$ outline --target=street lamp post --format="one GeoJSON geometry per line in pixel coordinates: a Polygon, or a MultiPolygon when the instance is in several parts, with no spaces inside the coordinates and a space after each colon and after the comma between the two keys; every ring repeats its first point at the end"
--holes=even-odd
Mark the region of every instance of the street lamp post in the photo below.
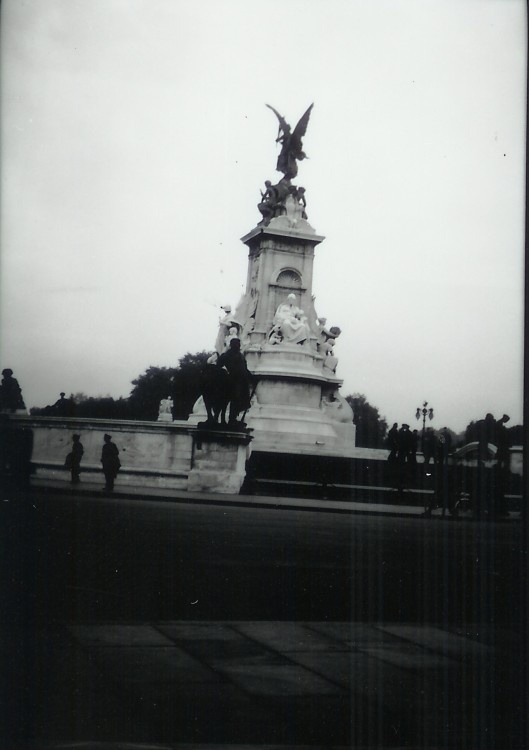
{"type": "Polygon", "coordinates": [[[426,417],[428,416],[431,421],[434,415],[434,411],[432,407],[428,408],[428,402],[424,401],[422,408],[418,407],[416,411],[416,419],[419,420],[422,414],[423,423],[422,430],[422,443],[424,444],[425,429],[426,417]]]}

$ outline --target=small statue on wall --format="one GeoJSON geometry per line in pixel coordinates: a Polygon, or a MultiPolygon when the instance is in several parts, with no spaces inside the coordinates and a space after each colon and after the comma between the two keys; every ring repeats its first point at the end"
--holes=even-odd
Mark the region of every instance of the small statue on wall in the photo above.
{"type": "Polygon", "coordinates": [[[320,332],[321,342],[324,343],[330,339],[336,339],[341,333],[341,329],[336,326],[331,327],[327,330],[327,318],[321,317],[317,319],[317,324],[320,332]]]}
{"type": "Polygon", "coordinates": [[[223,352],[227,351],[230,347],[230,343],[232,339],[239,338],[238,329],[235,325],[229,328],[228,333],[225,338],[223,348],[223,352]]]}
{"type": "Polygon", "coordinates": [[[338,362],[338,358],[334,355],[334,351],[335,339],[331,339],[320,345],[320,351],[323,355],[323,367],[328,369],[335,374],[338,362]]]}
{"type": "Polygon", "coordinates": [[[229,333],[229,329],[235,325],[235,321],[233,320],[232,309],[231,305],[225,305],[220,307],[224,311],[224,315],[219,320],[219,328],[215,344],[215,349],[220,355],[224,350],[225,340],[229,333]]]}
{"type": "Polygon", "coordinates": [[[281,326],[277,324],[273,326],[269,336],[268,342],[274,345],[282,343],[283,339],[281,333],[281,326]]]}
{"type": "Polygon", "coordinates": [[[160,401],[159,408],[158,421],[172,422],[173,420],[172,412],[173,406],[173,400],[169,395],[167,398],[160,401]]]}

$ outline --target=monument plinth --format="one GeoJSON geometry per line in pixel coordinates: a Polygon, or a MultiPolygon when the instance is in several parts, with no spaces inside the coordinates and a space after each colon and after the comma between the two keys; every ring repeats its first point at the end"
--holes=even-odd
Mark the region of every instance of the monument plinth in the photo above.
{"type": "Polygon", "coordinates": [[[279,227],[279,220],[273,219],[274,226],[257,227],[241,239],[249,249],[248,287],[232,317],[240,326],[241,343],[250,371],[259,379],[246,420],[254,435],[253,450],[325,454],[347,456],[355,447],[355,430],[351,408],[338,392],[343,381],[336,375],[337,359],[333,354],[334,342],[339,332],[326,330],[326,321],[317,315],[312,294],[314,250],[323,240],[304,219],[303,226],[279,227]]]}
{"type": "MultiPolygon", "coordinates": [[[[312,291],[315,248],[324,240],[309,223],[306,211],[305,189],[292,184],[291,179],[297,175],[297,161],[305,158],[301,143],[310,115],[311,105],[292,133],[286,121],[274,110],[280,122],[279,141],[282,145],[277,167],[285,176],[275,185],[267,181],[258,206],[263,220],[241,239],[249,249],[246,291],[233,312],[231,306],[224,306],[225,316],[220,320],[216,346],[219,356],[236,334],[249,369],[256,379],[250,408],[243,418],[253,435],[252,450],[280,453],[286,452],[347,457],[353,454],[355,445],[355,429],[351,407],[339,393],[342,382],[336,374],[338,360],[333,348],[341,332],[338,327],[327,327],[327,321],[316,313],[312,291]]],[[[199,404],[191,418],[195,421],[205,412],[199,404]]]]}

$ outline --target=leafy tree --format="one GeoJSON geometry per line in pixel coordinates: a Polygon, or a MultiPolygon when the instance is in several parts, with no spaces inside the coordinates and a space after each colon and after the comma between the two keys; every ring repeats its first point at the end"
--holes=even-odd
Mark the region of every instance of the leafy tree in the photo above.
{"type": "Polygon", "coordinates": [[[132,381],[133,388],[129,397],[130,411],[134,419],[151,421],[157,419],[160,401],[174,394],[174,380],[178,368],[159,367],[151,366],[141,375],[132,381]]]}
{"type": "Polygon", "coordinates": [[[151,366],[141,375],[132,382],[133,388],[129,398],[130,410],[133,418],[143,420],[153,420],[157,419],[160,400],[171,396],[174,404],[173,415],[174,419],[186,419],[192,410],[194,404],[200,394],[200,376],[207,359],[211,356],[211,352],[202,351],[194,354],[188,353],[179,359],[178,368],[158,367],[151,366]]]}
{"type": "Polygon", "coordinates": [[[35,406],[29,410],[31,414],[37,416],[70,416],[82,418],[115,419],[126,419],[130,418],[130,409],[128,400],[121,397],[116,400],[109,396],[90,397],[83,393],[71,394],[69,401],[72,403],[71,413],[63,414],[58,413],[56,408],[52,405],[40,408],[35,406]]]}
{"type": "Polygon", "coordinates": [[[81,418],[118,419],[131,419],[129,400],[121,397],[117,400],[109,396],[105,397],[86,397],[79,401],[75,400],[74,416],[81,418]]]}
{"type": "MultiPolygon", "coordinates": [[[[133,388],[128,398],[113,399],[109,396],[90,397],[83,393],[72,394],[70,398],[75,402],[74,416],[84,418],[157,420],[160,401],[170,396],[174,402],[173,417],[177,419],[186,419],[191,412],[194,404],[200,394],[200,376],[205,365],[212,352],[203,351],[196,353],[188,353],[179,359],[178,367],[161,367],[151,366],[142,374],[132,381],[133,388]]],[[[52,405],[43,408],[33,407],[30,414],[38,416],[58,416],[52,405]]]]}
{"type": "Polygon", "coordinates": [[[378,408],[371,405],[364,394],[355,393],[346,397],[347,402],[351,405],[354,413],[354,417],[353,421],[356,426],[356,442],[357,446],[374,448],[383,447],[388,426],[386,418],[380,416],[378,408]]]}
{"type": "Polygon", "coordinates": [[[188,353],[179,359],[179,365],[174,378],[173,398],[174,404],[173,414],[175,419],[187,419],[193,408],[194,404],[200,395],[200,377],[208,358],[212,355],[212,351],[203,351],[194,354],[188,353]]]}

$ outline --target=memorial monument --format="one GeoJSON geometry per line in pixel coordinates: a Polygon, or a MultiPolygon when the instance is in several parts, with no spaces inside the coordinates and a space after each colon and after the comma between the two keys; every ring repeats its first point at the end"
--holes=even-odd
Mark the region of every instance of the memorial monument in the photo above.
{"type": "Polygon", "coordinates": [[[312,289],[314,253],[323,240],[308,221],[306,190],[293,182],[298,175],[298,163],[306,159],[302,144],[312,110],[311,104],[294,129],[272,108],[279,121],[277,170],[283,175],[275,184],[267,180],[258,205],[258,223],[241,239],[248,249],[247,287],[237,306],[223,305],[216,334],[212,331],[215,350],[202,374],[201,393],[189,420],[174,420],[171,395],[161,399],[157,421],[85,419],[61,415],[37,417],[25,414],[21,392],[11,370],[4,370],[0,396],[5,418],[33,440],[32,466],[38,477],[70,480],[70,473],[64,471],[64,461],[74,433],[83,436],[83,475],[100,474],[101,442],[110,431],[120,446],[120,485],[144,485],[193,492],[238,493],[246,482],[246,491],[254,491],[261,481],[281,483],[290,493],[300,485],[325,487],[331,479],[349,486],[354,465],[361,476],[377,470],[376,461],[386,465],[387,452],[355,447],[355,429],[351,407],[340,394],[339,351],[343,340],[340,328],[330,324],[315,311],[312,289]]]}
{"type": "MultiPolygon", "coordinates": [[[[343,381],[337,376],[340,327],[327,325],[327,321],[316,313],[312,290],[314,250],[324,239],[308,222],[306,189],[291,182],[298,175],[298,162],[306,158],[302,145],[313,105],[309,107],[293,130],[283,117],[268,105],[278,118],[279,130],[276,142],[281,145],[276,168],[283,176],[275,185],[267,179],[258,207],[262,219],[241,240],[249,249],[246,291],[234,310],[229,304],[223,307],[215,344],[218,355],[226,351],[234,337],[238,338],[249,369],[256,381],[249,408],[243,419],[253,435],[252,450],[277,453],[292,453],[346,457],[353,455],[355,444],[355,429],[352,410],[339,391],[343,381]]],[[[198,400],[189,421],[196,423],[203,419],[205,412],[203,400],[198,400]]]]}

